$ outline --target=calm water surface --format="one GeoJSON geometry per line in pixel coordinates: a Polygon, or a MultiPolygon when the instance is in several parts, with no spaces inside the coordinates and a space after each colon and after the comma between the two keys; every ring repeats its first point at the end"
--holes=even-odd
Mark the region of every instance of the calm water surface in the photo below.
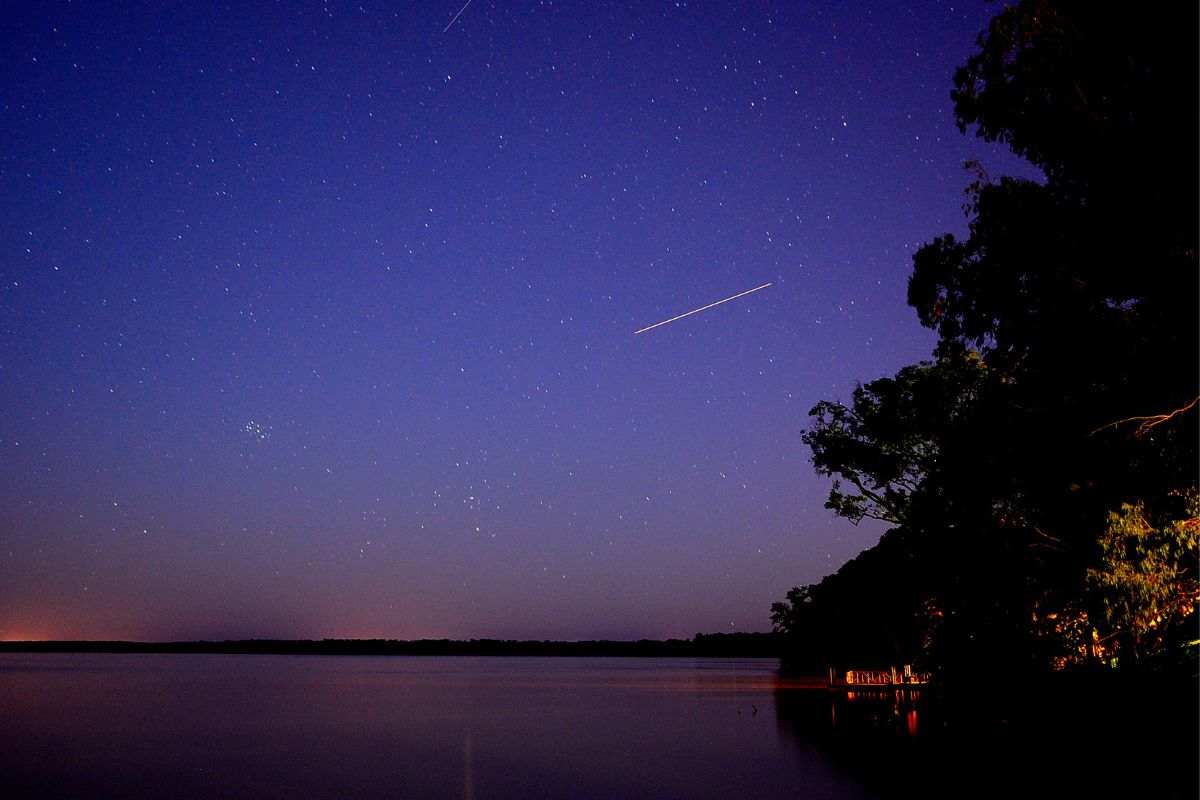
{"type": "Polygon", "coordinates": [[[829,759],[817,742],[797,734],[796,709],[813,705],[828,718],[830,701],[822,694],[779,679],[774,659],[477,658],[200,655],[0,654],[0,765],[5,797],[252,797],[525,798],[529,797],[850,798],[873,796],[860,779],[829,759]]]}

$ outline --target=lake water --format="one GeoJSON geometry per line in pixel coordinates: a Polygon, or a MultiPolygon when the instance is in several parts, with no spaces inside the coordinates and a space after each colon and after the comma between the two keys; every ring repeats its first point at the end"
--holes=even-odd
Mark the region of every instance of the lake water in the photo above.
{"type": "Polygon", "coordinates": [[[828,694],[818,682],[783,679],[771,659],[530,658],[45,654],[0,653],[0,799],[13,798],[704,798],[883,798],[1197,797],[1196,681],[1179,688],[1138,680],[1122,693],[1099,687],[1067,696],[1058,690],[1025,699],[1024,721],[999,686],[981,686],[953,721],[894,691],[828,694]]]}
{"type": "Polygon", "coordinates": [[[490,658],[56,654],[0,654],[0,773],[4,797],[571,798],[852,798],[875,796],[854,773],[831,760],[818,741],[797,734],[790,696],[816,698],[822,721],[830,715],[825,693],[780,680],[774,659],[490,658]]]}

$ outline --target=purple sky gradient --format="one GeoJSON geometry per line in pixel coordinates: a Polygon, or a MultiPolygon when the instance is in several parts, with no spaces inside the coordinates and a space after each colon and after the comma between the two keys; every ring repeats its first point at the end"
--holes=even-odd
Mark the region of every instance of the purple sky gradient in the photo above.
{"type": "Polygon", "coordinates": [[[998,149],[956,131],[949,94],[953,69],[966,58],[993,8],[981,3],[546,3],[475,0],[445,34],[459,3],[202,4],[44,3],[5,10],[0,98],[5,136],[0,168],[0,638],[435,637],[630,638],[769,628],[768,607],[795,584],[815,581],[879,538],[880,527],[833,519],[800,437],[811,405],[928,355],[933,341],[903,302],[912,250],[938,233],[963,231],[964,159],[979,158],[992,174],[1030,171],[998,149]],[[633,330],[769,281],[772,287],[640,335],[633,330]]]}

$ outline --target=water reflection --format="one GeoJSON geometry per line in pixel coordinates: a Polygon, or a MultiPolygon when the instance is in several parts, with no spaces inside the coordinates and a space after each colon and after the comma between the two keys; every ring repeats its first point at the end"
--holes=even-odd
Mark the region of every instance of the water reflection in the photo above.
{"type": "Polygon", "coordinates": [[[884,797],[901,797],[916,793],[928,795],[931,787],[926,764],[928,749],[922,723],[927,713],[925,695],[920,689],[884,687],[855,689],[850,691],[816,688],[798,689],[791,680],[780,680],[773,693],[778,731],[782,739],[789,741],[799,750],[819,752],[850,778],[865,785],[871,792],[884,797]]]}
{"type": "Polygon", "coordinates": [[[186,798],[216,797],[613,798],[666,797],[709,798],[864,797],[860,784],[815,750],[792,747],[780,734],[772,698],[776,689],[811,695],[811,682],[779,680],[775,659],[494,658],[123,655],[35,655],[0,656],[0,764],[5,798],[135,796],[186,798]]]}
{"type": "Polygon", "coordinates": [[[808,739],[815,736],[827,738],[835,734],[856,736],[872,732],[902,738],[919,738],[921,731],[920,722],[924,703],[921,690],[890,689],[843,691],[815,689],[811,687],[800,689],[792,685],[780,684],[775,687],[774,696],[780,729],[787,736],[808,739]]]}
{"type": "MultiPolygon", "coordinates": [[[[1136,715],[1111,718],[1113,708],[1083,694],[1073,706],[1041,695],[1024,705],[1055,708],[1032,725],[967,725],[985,709],[1009,711],[990,685],[977,693],[978,705],[948,722],[924,690],[856,686],[853,692],[829,692],[822,681],[780,675],[773,659],[495,658],[12,654],[0,657],[0,797],[9,798],[96,797],[419,798],[793,798],[1041,796],[1111,797],[1122,773],[1078,769],[1079,764],[1195,763],[1194,732],[1156,739],[1136,715]],[[1119,741],[1112,733],[1121,729],[1137,733],[1119,741]]],[[[1130,797],[1196,797],[1196,793],[1126,791],[1130,797]]],[[[1143,784],[1156,776],[1125,768],[1143,784]]]]}
{"type": "Polygon", "coordinates": [[[1140,684],[1126,696],[1096,691],[1079,678],[1042,685],[987,685],[935,702],[928,689],[856,688],[852,691],[801,690],[782,677],[773,691],[779,735],[801,752],[818,752],[846,776],[881,798],[987,797],[1197,798],[1196,747],[1195,713],[1167,714],[1162,709],[1198,707],[1196,684],[1168,691],[1140,684]],[[1154,763],[1154,770],[1131,766],[1154,763]]]}
{"type": "Polygon", "coordinates": [[[469,730],[465,735],[463,749],[463,765],[464,777],[463,800],[474,800],[475,794],[475,781],[473,771],[473,746],[471,734],[469,730]]]}

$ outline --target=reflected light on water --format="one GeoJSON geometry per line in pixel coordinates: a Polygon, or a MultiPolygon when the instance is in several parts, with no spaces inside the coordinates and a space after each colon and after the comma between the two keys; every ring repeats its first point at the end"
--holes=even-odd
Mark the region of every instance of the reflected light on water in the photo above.
{"type": "Polygon", "coordinates": [[[464,772],[463,789],[463,796],[464,800],[474,800],[475,794],[475,783],[473,771],[473,743],[470,731],[465,734],[463,748],[463,768],[464,772]]]}
{"type": "Polygon", "coordinates": [[[8,654],[0,659],[0,764],[5,798],[117,796],[135,780],[141,794],[186,800],[213,797],[393,798],[523,798],[541,796],[604,800],[615,797],[786,798],[807,795],[853,799],[867,796],[857,778],[843,774],[821,751],[788,745],[792,720],[779,715],[779,695],[819,702],[821,728],[828,728],[828,693],[806,681],[779,681],[776,659],[369,657],[89,654],[8,654]]]}

